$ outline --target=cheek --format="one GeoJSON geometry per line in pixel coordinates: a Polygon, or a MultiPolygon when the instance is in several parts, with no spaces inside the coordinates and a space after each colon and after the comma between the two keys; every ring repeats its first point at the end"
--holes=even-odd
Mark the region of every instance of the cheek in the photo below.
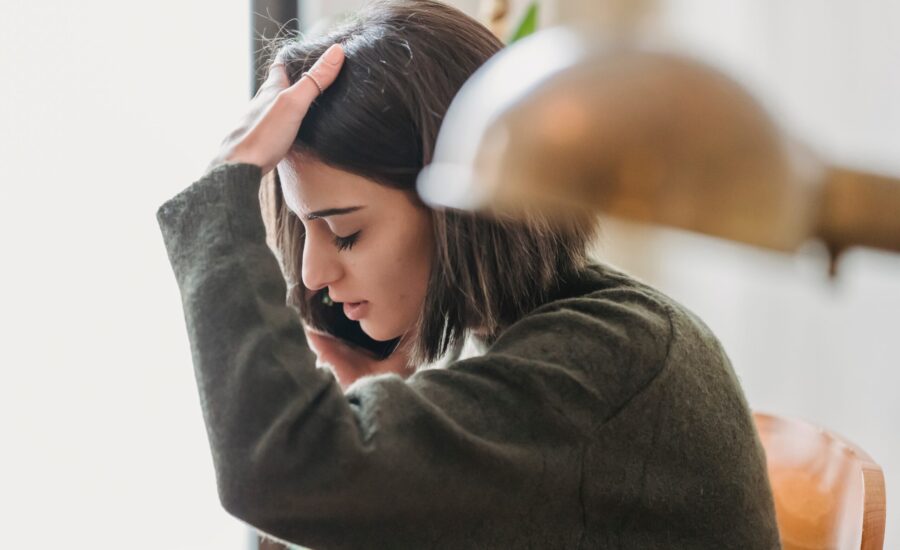
{"type": "Polygon", "coordinates": [[[430,253],[427,257],[421,249],[418,253],[406,248],[404,252],[384,257],[382,261],[380,283],[378,287],[379,298],[383,300],[379,305],[386,306],[383,312],[386,316],[394,318],[399,322],[404,321],[410,323],[414,322],[417,317],[426,293],[430,271],[430,253]]]}
{"type": "Polygon", "coordinates": [[[420,306],[425,294],[430,276],[433,252],[434,248],[430,223],[426,223],[422,220],[416,220],[416,224],[411,224],[404,234],[403,238],[398,240],[404,244],[395,251],[393,262],[398,272],[398,279],[403,278],[405,283],[398,286],[398,293],[415,302],[416,307],[420,306]]]}
{"type": "Polygon", "coordinates": [[[392,244],[379,248],[379,252],[364,264],[361,258],[357,266],[364,267],[360,275],[372,291],[370,298],[373,304],[372,316],[361,323],[363,330],[376,338],[390,339],[408,331],[417,320],[426,294],[431,270],[433,247],[430,225],[416,224],[386,240],[392,244]]]}

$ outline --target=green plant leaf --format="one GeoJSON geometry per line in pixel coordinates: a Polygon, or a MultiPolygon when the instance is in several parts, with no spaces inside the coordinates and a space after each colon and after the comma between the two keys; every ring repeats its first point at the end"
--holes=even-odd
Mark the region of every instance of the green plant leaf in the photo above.
{"type": "Polygon", "coordinates": [[[539,6],[537,1],[530,4],[518,26],[507,42],[507,44],[511,44],[536,32],[538,24],[538,12],[539,6]]]}

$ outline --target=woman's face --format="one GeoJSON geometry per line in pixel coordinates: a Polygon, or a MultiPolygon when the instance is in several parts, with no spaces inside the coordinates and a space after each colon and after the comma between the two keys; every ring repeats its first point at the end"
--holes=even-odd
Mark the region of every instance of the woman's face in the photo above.
{"type": "Polygon", "coordinates": [[[306,155],[291,155],[277,166],[286,205],[301,219],[305,229],[302,275],[303,284],[313,292],[327,287],[332,301],[343,303],[345,315],[359,321],[363,331],[375,340],[386,341],[408,333],[418,319],[425,297],[430,276],[434,245],[430,211],[414,203],[408,192],[390,188],[360,176],[328,166],[306,155]]]}

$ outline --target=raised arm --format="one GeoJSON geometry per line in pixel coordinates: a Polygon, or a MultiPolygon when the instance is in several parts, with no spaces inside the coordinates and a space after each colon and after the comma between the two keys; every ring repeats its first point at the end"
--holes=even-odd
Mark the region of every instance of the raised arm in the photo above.
{"type": "Polygon", "coordinates": [[[582,460],[588,434],[655,375],[646,366],[661,369],[667,324],[637,319],[628,332],[601,319],[633,316],[629,309],[600,301],[575,301],[567,307],[554,306],[528,317],[507,332],[485,356],[457,363],[449,369],[424,370],[405,380],[395,375],[375,376],[356,385],[345,395],[330,373],[316,368],[295,311],[284,304],[286,287],[278,264],[267,245],[257,197],[261,168],[248,164],[227,164],[219,167],[159,208],[158,219],[181,292],[195,370],[223,507],[235,516],[276,537],[315,548],[459,548],[476,541],[546,541],[545,547],[574,547],[584,528],[581,516],[570,511],[581,509],[582,460]],[[623,364],[635,365],[630,381],[600,374],[596,369],[627,372],[623,364]],[[649,343],[645,346],[625,345],[637,338],[649,343]],[[568,347],[566,337],[583,343],[568,347]],[[597,345],[584,346],[585,334],[597,345]]]}
{"type": "MultiPolygon", "coordinates": [[[[577,547],[587,531],[586,455],[598,429],[654,380],[665,364],[671,329],[662,305],[640,292],[620,291],[616,300],[580,298],[549,303],[509,328],[484,356],[416,373],[405,380],[392,373],[356,382],[345,394],[330,372],[317,368],[296,312],[285,304],[286,286],[279,265],[267,244],[259,202],[260,179],[287,153],[308,106],[335,78],[344,52],[336,46],[311,68],[312,75],[288,87],[285,73],[277,62],[238,128],[223,142],[222,151],[203,177],[160,207],[157,217],[181,294],[194,367],[222,504],[231,514],[280,539],[317,548],[577,547]]],[[[629,447],[615,462],[629,464],[647,450],[629,447]]],[[[614,501],[624,498],[611,483],[600,498],[614,501]]]]}

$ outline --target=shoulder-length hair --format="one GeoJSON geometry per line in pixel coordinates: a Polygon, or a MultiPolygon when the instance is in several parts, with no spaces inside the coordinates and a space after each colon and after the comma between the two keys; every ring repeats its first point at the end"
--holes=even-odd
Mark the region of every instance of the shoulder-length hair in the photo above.
{"type": "MultiPolygon", "coordinates": [[[[363,176],[381,184],[409,192],[423,206],[415,192],[416,176],[430,162],[440,125],[452,99],[468,78],[504,45],[480,23],[453,7],[433,0],[390,0],[374,2],[328,34],[310,39],[279,41],[273,51],[283,60],[291,83],[296,82],[333,42],[344,45],[345,63],[336,81],[311,106],[299,130],[292,152],[306,154],[328,165],[363,176]]],[[[515,219],[449,209],[432,210],[435,247],[428,290],[415,331],[411,357],[417,364],[433,362],[460,345],[470,330],[489,344],[507,327],[554,295],[565,279],[587,263],[586,248],[596,229],[595,220],[583,219],[577,223],[557,224],[537,216],[515,219]]],[[[304,322],[314,327],[321,301],[314,300],[301,279],[305,227],[286,205],[276,184],[274,208],[276,249],[288,287],[287,303],[296,308],[304,322]]]]}

